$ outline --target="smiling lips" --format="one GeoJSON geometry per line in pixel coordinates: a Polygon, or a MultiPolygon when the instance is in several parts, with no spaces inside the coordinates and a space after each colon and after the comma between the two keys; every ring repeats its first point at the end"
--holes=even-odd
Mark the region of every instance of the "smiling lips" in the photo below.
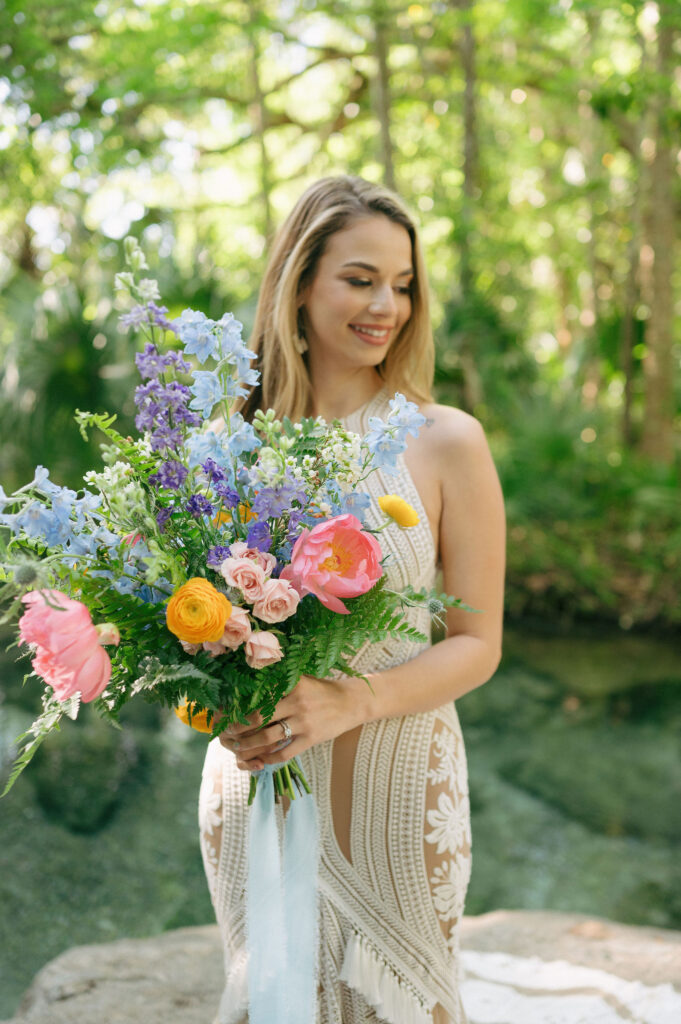
{"type": "Polygon", "coordinates": [[[366,325],[350,324],[349,326],[357,336],[370,344],[377,345],[383,345],[388,339],[392,330],[392,326],[386,327],[380,327],[373,325],[366,325]]]}

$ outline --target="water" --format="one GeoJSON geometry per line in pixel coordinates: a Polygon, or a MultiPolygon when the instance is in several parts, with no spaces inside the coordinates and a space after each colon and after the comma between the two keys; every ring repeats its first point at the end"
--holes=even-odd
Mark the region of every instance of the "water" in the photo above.
{"type": "MultiPolygon", "coordinates": [[[[681,928],[681,882],[678,853],[681,782],[678,753],[681,734],[681,656],[668,641],[616,632],[552,637],[508,629],[504,660],[494,680],[458,702],[469,758],[474,845],[473,872],[466,913],[475,914],[498,908],[554,909],[600,915],[625,922],[681,928]]],[[[172,716],[140,703],[122,735],[85,716],[83,723],[67,723],[40,761],[28,769],[0,805],[0,1018],[11,1016],[34,974],[43,964],[70,946],[159,933],[171,928],[214,921],[198,850],[196,803],[206,738],[187,729],[172,716]]],[[[5,700],[0,711],[0,750],[7,757],[8,738],[27,725],[38,684],[30,682],[23,691],[12,659],[1,667],[5,700]]]]}

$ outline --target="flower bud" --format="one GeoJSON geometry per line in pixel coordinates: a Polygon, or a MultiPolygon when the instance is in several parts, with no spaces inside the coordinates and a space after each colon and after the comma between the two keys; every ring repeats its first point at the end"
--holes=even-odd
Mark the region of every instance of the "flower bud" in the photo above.
{"type": "Polygon", "coordinates": [[[102,646],[110,644],[118,645],[120,641],[120,633],[117,626],[114,623],[108,622],[95,625],[95,629],[98,635],[98,643],[102,646]]]}

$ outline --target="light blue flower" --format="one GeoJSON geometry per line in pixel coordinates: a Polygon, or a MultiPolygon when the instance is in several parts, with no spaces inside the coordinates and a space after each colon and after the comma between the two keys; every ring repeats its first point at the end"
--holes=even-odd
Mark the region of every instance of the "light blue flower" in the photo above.
{"type": "Polygon", "coordinates": [[[222,384],[217,374],[211,371],[196,371],[192,374],[194,382],[189,389],[195,398],[190,402],[189,407],[202,415],[204,419],[209,419],[216,404],[222,400],[224,392],[222,384]]]}
{"type": "Polygon", "coordinates": [[[17,514],[14,525],[17,532],[22,531],[30,538],[42,538],[49,544],[58,543],[61,524],[50,508],[37,501],[32,501],[17,514]]]}
{"type": "Polygon", "coordinates": [[[1,484],[0,486],[0,513],[4,513],[4,508],[6,507],[10,500],[6,494],[1,484]]]}
{"type": "Polygon", "coordinates": [[[231,464],[232,458],[228,445],[229,436],[224,430],[218,433],[212,430],[203,431],[198,429],[189,432],[184,443],[184,447],[187,454],[187,464],[192,468],[199,466],[210,458],[224,469],[231,464]]]}
{"type": "Polygon", "coordinates": [[[225,382],[224,391],[225,398],[232,399],[239,397],[247,397],[248,393],[241,385],[240,381],[237,380],[232,377],[227,377],[225,382]]]}
{"type": "Polygon", "coordinates": [[[364,439],[372,455],[373,467],[382,469],[390,475],[396,475],[398,471],[396,459],[398,455],[406,450],[406,441],[392,435],[398,431],[396,427],[391,428],[378,417],[369,417],[369,424],[371,429],[364,439]]]}
{"type": "Polygon", "coordinates": [[[61,489],[49,480],[49,472],[47,468],[41,465],[37,465],[35,471],[34,478],[30,485],[46,494],[54,494],[61,489]]]}
{"type": "Polygon", "coordinates": [[[345,495],[343,499],[342,508],[343,513],[348,513],[353,515],[364,524],[366,512],[371,506],[371,499],[368,494],[360,492],[352,492],[345,495]]]}
{"type": "Polygon", "coordinates": [[[236,320],[232,313],[225,313],[217,322],[216,326],[221,328],[222,332],[220,339],[221,356],[224,358],[234,354],[237,348],[243,348],[241,333],[243,329],[243,325],[240,321],[236,320]]]}
{"type": "Polygon", "coordinates": [[[216,322],[207,318],[203,313],[186,308],[179,317],[172,321],[172,328],[183,343],[186,353],[195,355],[202,365],[208,357],[219,355],[219,346],[220,340],[215,330],[216,322]]]}
{"type": "Polygon", "coordinates": [[[261,446],[262,442],[257,436],[252,425],[244,420],[240,413],[233,413],[230,418],[230,424],[232,431],[229,436],[228,443],[229,449],[233,455],[237,456],[247,452],[252,452],[261,446]]]}
{"type": "Polygon", "coordinates": [[[426,423],[426,418],[419,412],[416,404],[407,400],[403,394],[397,392],[394,398],[390,400],[390,413],[387,420],[388,425],[397,427],[399,440],[404,440],[410,432],[414,437],[418,436],[419,429],[426,423]]]}

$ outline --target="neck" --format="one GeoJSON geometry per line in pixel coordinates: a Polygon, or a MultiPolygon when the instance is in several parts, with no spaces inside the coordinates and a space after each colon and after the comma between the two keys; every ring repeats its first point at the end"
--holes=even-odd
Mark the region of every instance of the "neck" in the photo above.
{"type": "Polygon", "coordinates": [[[368,402],[381,388],[383,382],[374,367],[363,367],[343,372],[335,369],[310,366],[312,390],[312,416],[322,416],[328,421],[347,416],[368,402]]]}

